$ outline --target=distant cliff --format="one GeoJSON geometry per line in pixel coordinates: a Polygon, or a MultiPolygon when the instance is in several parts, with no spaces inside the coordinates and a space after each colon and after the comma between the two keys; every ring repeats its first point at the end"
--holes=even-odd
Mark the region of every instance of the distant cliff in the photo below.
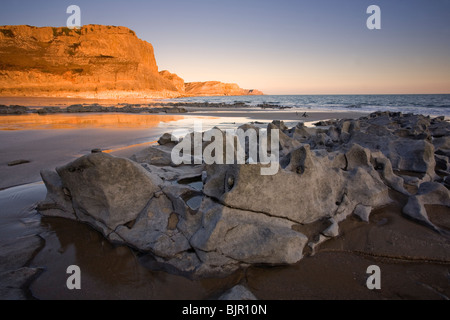
{"type": "Polygon", "coordinates": [[[224,83],[216,81],[209,81],[205,82],[193,82],[185,84],[185,90],[186,94],[191,95],[201,96],[220,95],[228,95],[232,96],[243,95],[262,95],[263,93],[257,90],[249,90],[240,88],[237,84],[231,83],[224,83]]]}
{"type": "Polygon", "coordinates": [[[79,29],[44,27],[22,26],[0,26],[0,96],[27,96],[105,98],[133,97],[152,98],[177,97],[187,95],[201,95],[208,91],[211,95],[234,94],[241,94],[246,91],[235,85],[228,90],[228,84],[199,86],[191,84],[185,85],[184,80],[176,75],[167,71],[159,72],[152,44],[139,39],[133,31],[125,27],[94,25],[86,25],[79,29]]]}

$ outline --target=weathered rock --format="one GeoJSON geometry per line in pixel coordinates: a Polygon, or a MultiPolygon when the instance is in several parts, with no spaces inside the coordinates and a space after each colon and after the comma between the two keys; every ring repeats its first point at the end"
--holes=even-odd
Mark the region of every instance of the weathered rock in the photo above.
{"type": "MultiPolygon", "coordinates": [[[[270,123],[267,128],[268,134],[268,150],[270,150],[271,134],[271,130],[277,130],[278,128],[279,138],[279,147],[280,153],[285,155],[289,153],[302,145],[298,141],[292,138],[291,138],[287,135],[276,125],[272,123],[270,123]]],[[[283,127],[285,123],[281,122],[278,124],[282,127],[283,127]]]]}
{"type": "Polygon", "coordinates": [[[192,179],[198,178],[199,181],[201,176],[204,169],[204,165],[191,165],[183,166],[183,165],[176,167],[165,167],[147,164],[148,163],[141,163],[141,166],[145,169],[150,173],[155,174],[163,180],[168,181],[175,181],[175,180],[183,182],[192,179]]]}
{"type": "Polygon", "coordinates": [[[308,246],[311,250],[311,256],[315,255],[317,249],[321,244],[330,239],[330,238],[321,234],[317,236],[317,238],[312,241],[311,240],[308,244],[308,246]]]}
{"type": "Polygon", "coordinates": [[[450,194],[449,190],[439,183],[433,182],[426,182],[421,184],[418,191],[416,195],[410,196],[408,202],[403,209],[403,213],[407,216],[424,224],[441,233],[445,233],[450,235],[450,233],[434,225],[429,219],[428,215],[426,211],[425,205],[434,204],[450,207],[450,194]]]}
{"type": "Polygon", "coordinates": [[[162,145],[148,147],[132,156],[131,159],[132,160],[139,163],[147,163],[152,165],[163,166],[174,166],[171,154],[173,145],[167,144],[162,145]]]}
{"type": "Polygon", "coordinates": [[[339,140],[339,133],[337,129],[333,126],[330,126],[327,132],[327,134],[333,142],[338,142],[339,140]]]}
{"type": "Polygon", "coordinates": [[[278,120],[274,120],[273,119],[272,124],[280,130],[284,132],[288,131],[288,127],[285,125],[284,121],[278,120]]]}
{"type": "Polygon", "coordinates": [[[365,206],[360,204],[358,205],[357,205],[354,211],[354,214],[357,216],[363,221],[368,223],[369,221],[369,217],[372,210],[373,209],[369,206],[365,206]]]}
{"type": "MultiPolygon", "coordinates": [[[[223,206],[205,198],[200,209],[203,214],[202,227],[194,234],[190,240],[191,245],[198,251],[209,253],[214,252],[222,255],[224,259],[229,259],[239,262],[247,263],[286,264],[294,263],[302,259],[302,251],[308,240],[306,236],[291,229],[293,223],[287,220],[270,217],[263,214],[235,209],[223,206]]],[[[208,263],[209,256],[205,255],[203,262],[208,263]]]]}
{"type": "MultiPolygon", "coordinates": [[[[388,189],[383,183],[374,169],[369,166],[365,169],[359,167],[346,171],[332,165],[338,154],[331,154],[324,156],[312,152],[306,144],[290,153],[290,159],[284,161],[287,165],[275,175],[264,176],[260,174],[261,165],[215,165],[207,166],[208,177],[204,187],[204,194],[217,199],[226,206],[252,211],[262,212],[275,217],[283,217],[299,223],[310,223],[324,217],[331,217],[336,214],[340,202],[344,194],[360,203],[372,206],[378,206],[389,202],[388,189]]],[[[347,214],[351,214],[354,208],[352,206],[347,214]]]]}
{"type": "Polygon", "coordinates": [[[178,140],[172,134],[168,133],[165,133],[159,138],[158,143],[160,145],[164,145],[171,144],[175,145],[178,140]]]}
{"type": "Polygon", "coordinates": [[[63,187],[69,191],[72,198],[73,207],[78,218],[84,221],[85,216],[89,216],[112,230],[119,226],[135,220],[153,196],[160,188],[162,181],[157,176],[149,174],[144,168],[130,160],[116,157],[103,153],[97,153],[84,156],[62,167],[56,169],[63,182],[63,187]]]}
{"type": "Polygon", "coordinates": [[[230,289],[220,296],[218,300],[251,300],[258,300],[249,289],[248,289],[242,285],[237,285],[230,289]]]}
{"type": "Polygon", "coordinates": [[[337,237],[339,234],[339,226],[335,219],[331,218],[330,220],[329,218],[330,225],[327,229],[323,231],[323,235],[324,235],[327,237],[337,237]]]}
{"type": "Polygon", "coordinates": [[[399,140],[401,141],[393,141],[388,143],[388,157],[392,164],[393,168],[400,170],[404,170],[425,173],[429,174],[430,176],[434,176],[435,159],[434,158],[434,146],[425,140],[409,140],[405,141],[399,140]]]}
{"type": "MultiPolygon", "coordinates": [[[[160,139],[160,145],[149,148],[132,158],[141,164],[99,153],[86,156],[58,170],[58,174],[44,171],[43,178],[49,191],[45,202],[48,213],[72,218],[71,205],[74,209],[76,218],[90,224],[114,242],[127,244],[147,255],[152,255],[161,265],[197,276],[224,274],[255,264],[279,265],[295,263],[301,259],[307,242],[313,254],[321,243],[339,235],[339,224],[353,213],[367,223],[372,210],[390,203],[389,190],[395,190],[409,197],[404,214],[429,226],[441,233],[447,233],[430,222],[424,205],[433,204],[449,206],[448,175],[447,141],[438,135],[446,130],[449,123],[424,117],[383,112],[379,112],[357,121],[351,120],[332,121],[329,128],[311,129],[299,124],[289,130],[280,120],[269,124],[268,129],[279,129],[281,157],[273,175],[261,175],[261,169],[267,165],[255,164],[208,164],[171,166],[172,137],[168,133],[160,139]],[[404,186],[413,193],[418,186],[418,194],[411,196],[404,186]],[[423,183],[434,179],[442,183],[423,183]],[[432,132],[437,135],[431,139],[432,132]]],[[[212,141],[201,141],[201,151],[210,150],[212,141]]],[[[241,130],[261,130],[252,125],[242,125],[241,130]]],[[[195,134],[191,133],[182,139],[187,144],[195,134]]],[[[211,132],[197,133],[200,138],[210,136],[211,132]]],[[[246,158],[249,159],[249,146],[245,144],[246,158]]],[[[223,139],[225,132],[217,132],[223,139]]]]}
{"type": "Polygon", "coordinates": [[[405,195],[409,195],[409,193],[404,187],[405,182],[403,178],[398,176],[394,174],[390,160],[386,156],[380,152],[372,152],[371,157],[372,155],[372,161],[374,164],[375,168],[379,173],[386,185],[395,190],[405,195]]]}
{"type": "Polygon", "coordinates": [[[39,203],[37,208],[40,212],[45,214],[46,216],[61,217],[72,219],[76,219],[75,212],[72,205],[72,198],[69,190],[63,187],[62,181],[59,175],[54,171],[46,170],[42,170],[40,173],[43,181],[47,189],[47,194],[45,200],[39,203]]]}
{"type": "Polygon", "coordinates": [[[126,243],[142,251],[151,252],[160,257],[166,258],[170,258],[181,252],[186,251],[191,248],[187,239],[177,228],[178,218],[177,213],[173,212],[171,201],[165,195],[161,195],[153,198],[148,208],[142,212],[131,227],[125,226],[119,226],[115,231],[126,243]]]}
{"type": "Polygon", "coordinates": [[[294,128],[292,135],[292,137],[296,140],[300,142],[303,142],[307,140],[307,139],[311,137],[311,133],[313,130],[309,128],[308,128],[302,123],[298,123],[294,128]]]}

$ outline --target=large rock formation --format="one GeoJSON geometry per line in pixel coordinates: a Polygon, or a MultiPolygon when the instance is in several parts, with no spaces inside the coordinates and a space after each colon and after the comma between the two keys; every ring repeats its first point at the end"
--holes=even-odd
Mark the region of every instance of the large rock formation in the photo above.
{"type": "MultiPolygon", "coordinates": [[[[0,96],[80,97],[85,98],[116,98],[123,97],[150,98],[179,97],[185,93],[184,80],[168,71],[158,71],[152,44],[138,38],[133,31],[125,27],[94,25],[86,25],[77,30],[64,27],[36,27],[20,25],[18,26],[0,26],[0,96]]],[[[244,91],[236,87],[233,92],[239,94],[244,91]]]]}
{"type": "MultiPolygon", "coordinates": [[[[151,254],[161,263],[195,275],[224,274],[249,265],[279,265],[296,263],[310,250],[314,251],[322,242],[339,235],[339,224],[353,213],[364,221],[369,221],[371,211],[391,203],[390,192],[394,190],[408,200],[403,211],[406,216],[422,223],[443,235],[449,232],[443,228],[435,226],[426,213],[428,204],[450,207],[449,192],[445,186],[450,174],[447,166],[441,165],[438,174],[433,154],[448,165],[448,131],[450,124],[441,118],[432,119],[420,116],[380,113],[356,120],[344,120],[327,123],[327,128],[306,128],[301,124],[289,129],[280,120],[269,124],[268,129],[278,130],[280,154],[278,169],[274,175],[260,175],[262,164],[219,164],[175,165],[170,158],[171,151],[178,143],[167,133],[159,140],[160,144],[132,157],[135,162],[100,153],[90,154],[56,170],[58,173],[42,172],[48,191],[47,199],[39,206],[42,214],[69,218],[89,223],[111,241],[127,244],[144,253],[151,254]],[[403,151],[409,143],[414,152],[403,151]]],[[[249,124],[239,127],[243,130],[262,130],[249,124]]],[[[204,140],[202,150],[211,147],[211,141],[204,140]]],[[[250,151],[248,143],[244,150],[248,163],[250,151]]]]}
{"type": "Polygon", "coordinates": [[[165,94],[172,97],[178,94],[178,90],[172,82],[159,75],[152,45],[139,39],[132,30],[124,27],[93,25],[86,25],[79,29],[57,28],[47,27],[39,28],[28,26],[8,26],[0,27],[0,64],[1,68],[0,89],[2,95],[38,96],[77,96],[97,98],[121,96],[126,92],[130,95],[146,95],[165,94]]]}
{"type": "Polygon", "coordinates": [[[184,80],[177,75],[166,70],[164,70],[159,72],[159,74],[165,79],[169,80],[177,89],[180,93],[185,93],[185,84],[184,80]]]}
{"type": "Polygon", "coordinates": [[[233,83],[224,83],[217,81],[207,81],[205,82],[191,82],[185,84],[185,90],[186,94],[190,95],[199,96],[228,96],[251,95],[261,95],[264,94],[260,91],[251,89],[249,90],[240,88],[237,84],[233,83]]]}

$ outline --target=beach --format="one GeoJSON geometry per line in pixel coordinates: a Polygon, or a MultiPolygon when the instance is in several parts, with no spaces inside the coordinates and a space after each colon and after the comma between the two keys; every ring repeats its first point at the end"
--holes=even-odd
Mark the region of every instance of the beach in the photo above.
{"type": "MultiPolygon", "coordinates": [[[[216,299],[227,290],[238,284],[244,284],[257,298],[266,300],[281,299],[445,299],[450,295],[448,283],[448,240],[429,228],[402,217],[402,209],[408,198],[394,191],[389,191],[394,203],[372,211],[369,222],[363,223],[354,215],[341,223],[339,235],[323,243],[314,255],[307,255],[299,262],[283,266],[251,266],[220,276],[196,277],[170,268],[130,246],[113,244],[87,224],[60,218],[42,216],[35,210],[35,204],[45,198],[46,189],[39,175],[40,170],[52,170],[96,149],[115,156],[128,158],[156,143],[159,137],[164,133],[182,129],[192,130],[193,120],[202,121],[205,130],[213,127],[236,128],[245,123],[266,126],[274,120],[283,120],[288,127],[294,126],[300,121],[310,126],[319,120],[342,119],[354,120],[368,114],[359,112],[328,112],[307,110],[307,117],[302,117],[303,112],[288,110],[263,110],[244,108],[217,109],[192,107],[183,115],[132,115],[133,127],[128,127],[125,114],[120,115],[123,119],[121,128],[106,114],[81,114],[61,122],[61,116],[49,115],[39,117],[46,120],[28,125],[21,118],[22,128],[10,120],[1,122],[6,130],[0,131],[1,150],[2,154],[0,166],[1,185],[0,196],[2,216],[1,224],[3,253],[24,243],[24,257],[16,262],[16,267],[34,271],[15,289],[1,289],[2,297],[36,299],[216,299]],[[65,283],[67,265],[80,265],[83,269],[83,290],[68,291],[61,283],[65,283]],[[382,290],[366,290],[367,266],[377,264],[383,271],[382,290]],[[31,162],[9,167],[9,161],[25,159],[31,162]],[[433,243],[435,250],[430,252],[428,243],[433,243]]],[[[448,215],[450,210],[443,206],[433,206],[429,217],[437,225],[449,229],[448,215]]],[[[323,228],[325,222],[321,219],[313,229],[323,228]]],[[[298,230],[308,235],[308,231],[299,225],[298,230]]],[[[8,276],[3,275],[6,284],[9,280],[8,276]]]]}

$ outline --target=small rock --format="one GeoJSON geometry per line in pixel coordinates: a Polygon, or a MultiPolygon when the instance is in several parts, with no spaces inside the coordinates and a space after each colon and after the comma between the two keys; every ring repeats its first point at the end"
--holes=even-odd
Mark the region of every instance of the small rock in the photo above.
{"type": "Polygon", "coordinates": [[[95,148],[91,150],[91,153],[102,153],[102,149],[98,148],[95,148]]]}
{"type": "Polygon", "coordinates": [[[175,144],[177,141],[176,137],[169,133],[165,133],[159,138],[158,143],[159,145],[163,145],[170,144],[170,143],[175,144]]]}
{"type": "Polygon", "coordinates": [[[339,234],[339,226],[335,219],[332,218],[328,220],[331,224],[327,229],[323,231],[323,235],[327,236],[328,237],[337,237],[339,234]]]}
{"type": "Polygon", "coordinates": [[[312,241],[308,243],[308,245],[312,251],[311,254],[311,256],[315,255],[316,251],[316,250],[320,245],[321,244],[326,241],[330,239],[330,238],[325,236],[321,234],[320,234],[317,240],[316,241],[312,241]]]}
{"type": "Polygon", "coordinates": [[[247,288],[242,285],[237,285],[232,288],[220,296],[218,300],[258,300],[247,288]]]}
{"type": "Polygon", "coordinates": [[[14,166],[28,163],[32,162],[29,160],[25,160],[21,159],[19,160],[15,160],[8,163],[8,166],[14,166]]]}
{"type": "Polygon", "coordinates": [[[355,207],[354,214],[360,218],[363,221],[368,223],[369,221],[369,217],[372,209],[370,206],[366,206],[359,204],[355,207]]]}

